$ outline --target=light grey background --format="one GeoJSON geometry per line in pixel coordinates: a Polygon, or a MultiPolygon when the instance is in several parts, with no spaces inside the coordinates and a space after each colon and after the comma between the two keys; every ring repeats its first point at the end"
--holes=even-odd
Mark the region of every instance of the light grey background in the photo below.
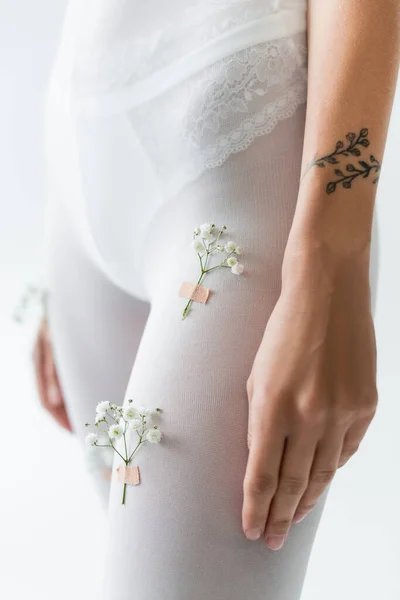
{"type": "MultiPolygon", "coordinates": [[[[75,439],[57,428],[38,405],[30,362],[31,345],[37,320],[34,315],[23,327],[13,324],[10,316],[27,282],[36,280],[40,273],[43,224],[44,180],[42,114],[44,93],[60,30],[65,4],[64,0],[0,0],[0,61],[1,83],[0,106],[0,278],[1,284],[0,307],[0,395],[2,402],[0,502],[1,519],[0,540],[1,589],[8,600],[71,600],[99,592],[99,578],[107,523],[88,479],[75,439]]],[[[400,531],[398,508],[400,504],[400,444],[398,435],[400,418],[400,341],[399,198],[400,98],[396,94],[376,203],[379,231],[379,279],[376,320],[380,401],[378,412],[357,455],[336,475],[313,550],[303,600],[399,599],[400,595],[399,547],[400,531]]]]}

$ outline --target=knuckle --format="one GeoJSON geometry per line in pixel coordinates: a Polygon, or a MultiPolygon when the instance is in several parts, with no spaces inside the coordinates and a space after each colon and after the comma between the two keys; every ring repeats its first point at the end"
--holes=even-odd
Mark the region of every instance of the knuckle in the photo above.
{"type": "Polygon", "coordinates": [[[333,411],[332,416],[332,420],[335,425],[342,427],[349,427],[354,420],[356,412],[355,409],[348,406],[337,406],[333,411]]]}
{"type": "Polygon", "coordinates": [[[370,420],[374,417],[377,410],[378,403],[378,399],[377,396],[368,396],[363,403],[360,412],[360,416],[365,419],[370,420]]]}
{"type": "Polygon", "coordinates": [[[276,488],[276,477],[269,473],[259,473],[255,475],[248,479],[245,479],[244,483],[245,487],[245,491],[253,495],[261,495],[273,492],[276,488]]]}
{"type": "Polygon", "coordinates": [[[359,448],[360,443],[355,443],[357,444],[346,445],[343,449],[341,455],[341,459],[345,459],[347,460],[357,452],[359,448]]]}
{"type": "Polygon", "coordinates": [[[283,493],[289,495],[298,495],[306,489],[307,485],[307,481],[303,478],[294,476],[286,475],[282,475],[279,485],[279,490],[283,493]]]}
{"type": "Polygon", "coordinates": [[[291,518],[279,518],[281,519],[274,520],[268,528],[268,535],[285,535],[286,533],[289,529],[292,521],[291,518]]]}
{"type": "Polygon", "coordinates": [[[297,508],[297,512],[302,513],[307,513],[311,511],[316,506],[316,502],[309,502],[307,503],[300,503],[297,508]]]}
{"type": "Polygon", "coordinates": [[[320,396],[309,396],[298,405],[298,415],[302,423],[310,426],[317,427],[325,424],[326,420],[327,420],[328,412],[320,396]]]}
{"type": "Polygon", "coordinates": [[[332,418],[335,423],[346,426],[360,419],[364,420],[371,421],[376,412],[378,403],[378,393],[376,387],[364,393],[354,394],[342,393],[340,396],[340,400],[332,410],[332,418]]]}
{"type": "Polygon", "coordinates": [[[316,469],[311,475],[310,479],[313,483],[318,484],[326,485],[328,483],[332,480],[335,474],[335,470],[333,469],[316,469]]]}

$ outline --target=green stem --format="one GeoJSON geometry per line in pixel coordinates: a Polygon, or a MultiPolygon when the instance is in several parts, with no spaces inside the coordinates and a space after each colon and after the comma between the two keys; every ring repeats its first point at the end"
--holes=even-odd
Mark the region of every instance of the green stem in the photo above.
{"type": "MultiPolygon", "coordinates": [[[[211,268],[207,270],[207,266],[210,254],[216,249],[211,247],[210,243],[207,248],[204,242],[204,239],[202,239],[202,242],[206,252],[205,251],[206,257],[203,265],[202,258],[198,252],[200,263],[201,269],[201,273],[199,278],[197,282],[197,286],[201,283],[206,273],[208,273],[217,268],[224,265],[222,263],[211,268]]],[[[183,311],[182,316],[182,320],[186,319],[187,314],[192,303],[192,299],[189,299],[183,311]]],[[[217,236],[216,240],[211,243],[217,243],[222,232],[221,230],[217,236]]],[[[225,262],[233,252],[232,252],[222,261],[225,262]]]]}
{"type": "Polygon", "coordinates": [[[128,458],[128,454],[126,440],[126,436],[127,422],[125,422],[124,432],[123,437],[124,441],[125,453],[126,461],[128,458]]]}
{"type": "Polygon", "coordinates": [[[124,506],[125,502],[126,494],[126,489],[127,485],[128,484],[124,483],[123,492],[122,503],[124,506]]]}
{"type": "Polygon", "coordinates": [[[115,447],[112,443],[110,440],[110,442],[111,446],[114,450],[121,458],[124,462],[126,462],[126,458],[123,457],[115,447]]]}
{"type": "MultiPolygon", "coordinates": [[[[188,311],[193,300],[189,299],[183,311],[182,316],[182,320],[186,318],[188,311]]],[[[203,268],[200,276],[197,282],[197,285],[200,284],[206,272],[203,268]]],[[[208,255],[207,253],[207,257],[206,260],[207,262],[208,255]]]]}
{"type": "Polygon", "coordinates": [[[140,436],[140,439],[137,445],[130,456],[128,460],[128,463],[127,464],[131,461],[134,454],[142,442],[142,436],[140,436]]]}

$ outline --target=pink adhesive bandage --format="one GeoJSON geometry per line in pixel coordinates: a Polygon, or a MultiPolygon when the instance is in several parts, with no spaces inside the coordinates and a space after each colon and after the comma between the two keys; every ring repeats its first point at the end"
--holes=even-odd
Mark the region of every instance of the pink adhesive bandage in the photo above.
{"type": "Polygon", "coordinates": [[[124,483],[131,485],[136,485],[140,483],[140,474],[138,466],[128,466],[122,465],[117,468],[118,478],[119,482],[124,483]]]}
{"type": "Polygon", "coordinates": [[[193,301],[205,304],[208,299],[210,291],[209,289],[199,284],[195,284],[190,282],[183,282],[179,290],[179,295],[186,298],[190,299],[193,301]]]}

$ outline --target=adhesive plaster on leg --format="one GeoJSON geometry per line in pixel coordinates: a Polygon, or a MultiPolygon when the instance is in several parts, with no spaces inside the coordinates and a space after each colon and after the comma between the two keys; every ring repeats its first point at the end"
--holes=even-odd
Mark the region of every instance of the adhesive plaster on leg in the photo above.
{"type": "Polygon", "coordinates": [[[140,474],[138,466],[130,466],[120,465],[117,470],[118,475],[118,479],[120,483],[125,483],[129,485],[136,485],[140,483],[140,474]]]}
{"type": "Polygon", "coordinates": [[[195,302],[197,302],[205,304],[208,299],[210,291],[209,289],[199,284],[195,284],[190,282],[183,282],[180,288],[179,293],[180,296],[190,299],[195,302]]]}

